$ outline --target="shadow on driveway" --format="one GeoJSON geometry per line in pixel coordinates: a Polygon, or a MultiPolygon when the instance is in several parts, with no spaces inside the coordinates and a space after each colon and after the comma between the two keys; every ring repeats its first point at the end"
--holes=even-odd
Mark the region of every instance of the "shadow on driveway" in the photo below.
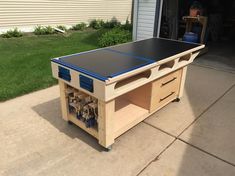
{"type": "Polygon", "coordinates": [[[105,150],[98,144],[98,143],[96,139],[81,129],[75,125],[71,125],[67,123],[62,118],[61,110],[60,105],[60,99],[58,98],[52,100],[38,105],[33,107],[32,109],[43,118],[48,121],[52,125],[60,131],[68,136],[73,139],[77,138],[81,140],[89,145],[95,149],[99,151],[105,150]]]}

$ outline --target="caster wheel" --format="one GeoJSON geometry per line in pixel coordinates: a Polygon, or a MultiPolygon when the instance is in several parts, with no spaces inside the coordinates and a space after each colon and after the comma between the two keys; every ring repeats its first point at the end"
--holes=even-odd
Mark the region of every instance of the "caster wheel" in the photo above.
{"type": "Polygon", "coordinates": [[[106,148],[105,149],[106,152],[110,152],[112,150],[112,146],[110,146],[106,148]]]}
{"type": "Polygon", "coordinates": [[[180,98],[175,98],[177,99],[173,100],[173,102],[180,102],[180,98]]]}
{"type": "Polygon", "coordinates": [[[69,121],[66,122],[70,125],[73,125],[73,122],[69,121]]]}

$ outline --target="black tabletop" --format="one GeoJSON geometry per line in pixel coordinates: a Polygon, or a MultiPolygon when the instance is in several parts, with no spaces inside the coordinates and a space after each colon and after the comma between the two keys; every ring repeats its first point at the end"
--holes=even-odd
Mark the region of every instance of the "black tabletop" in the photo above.
{"type": "Polygon", "coordinates": [[[199,44],[186,43],[184,42],[170,40],[157,38],[153,38],[136,42],[121,45],[110,47],[111,50],[113,50],[121,52],[128,53],[134,56],[136,55],[142,57],[156,61],[158,61],[183,52],[194,48],[200,46],[199,44]]]}
{"type": "Polygon", "coordinates": [[[68,56],[60,57],[59,60],[55,59],[51,60],[53,61],[91,76],[103,81],[111,77],[113,77],[141,67],[158,61],[169,57],[183,52],[194,48],[200,46],[197,44],[193,44],[175,41],[163,39],[155,38],[124,44],[102,49],[81,53],[76,54],[68,56]]]}
{"type": "Polygon", "coordinates": [[[64,65],[69,67],[71,66],[78,69],[78,71],[84,71],[92,76],[97,77],[103,80],[108,79],[106,78],[114,77],[118,75],[135,69],[154,62],[154,61],[150,60],[140,57],[130,55],[125,53],[121,53],[107,49],[103,49],[99,50],[91,51],[74,55],[61,57],[58,62],[64,63],[64,65]]]}

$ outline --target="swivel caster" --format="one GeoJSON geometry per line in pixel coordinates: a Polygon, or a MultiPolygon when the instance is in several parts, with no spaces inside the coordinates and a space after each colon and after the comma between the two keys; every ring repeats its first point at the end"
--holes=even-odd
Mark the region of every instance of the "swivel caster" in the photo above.
{"type": "Polygon", "coordinates": [[[173,100],[173,102],[180,102],[180,98],[175,98],[177,99],[173,100]]]}
{"type": "Polygon", "coordinates": [[[111,145],[106,148],[105,149],[106,152],[110,152],[112,149],[112,145],[111,145]]]}
{"type": "Polygon", "coordinates": [[[66,122],[70,125],[73,125],[73,122],[69,121],[66,122]]]}

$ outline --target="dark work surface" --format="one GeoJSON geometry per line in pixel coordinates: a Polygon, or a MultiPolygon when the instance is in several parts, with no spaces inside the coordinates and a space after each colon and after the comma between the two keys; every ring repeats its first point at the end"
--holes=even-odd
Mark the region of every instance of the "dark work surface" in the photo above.
{"type": "Polygon", "coordinates": [[[85,70],[87,72],[85,73],[90,73],[90,76],[98,76],[107,78],[115,76],[143,66],[153,62],[153,61],[142,58],[132,56],[121,53],[114,52],[107,49],[102,49],[100,50],[92,51],[74,55],[61,57],[58,62],[64,63],[64,65],[69,67],[72,65],[73,67],[77,67],[78,69],[82,69],[81,71],[85,70]]]}
{"type": "Polygon", "coordinates": [[[132,43],[125,44],[111,47],[109,48],[112,50],[128,53],[135,56],[138,56],[157,61],[167,58],[191,49],[201,45],[196,44],[186,43],[177,41],[162,39],[156,38],[152,38],[150,39],[144,40],[132,43]]]}
{"type": "Polygon", "coordinates": [[[192,44],[174,41],[155,38],[149,39],[120,45],[102,49],[81,53],[76,54],[59,58],[59,60],[53,59],[52,61],[56,62],[60,64],[76,70],[103,81],[111,77],[115,77],[116,76],[152,63],[175,55],[199,46],[201,45],[196,44],[192,44]]]}

